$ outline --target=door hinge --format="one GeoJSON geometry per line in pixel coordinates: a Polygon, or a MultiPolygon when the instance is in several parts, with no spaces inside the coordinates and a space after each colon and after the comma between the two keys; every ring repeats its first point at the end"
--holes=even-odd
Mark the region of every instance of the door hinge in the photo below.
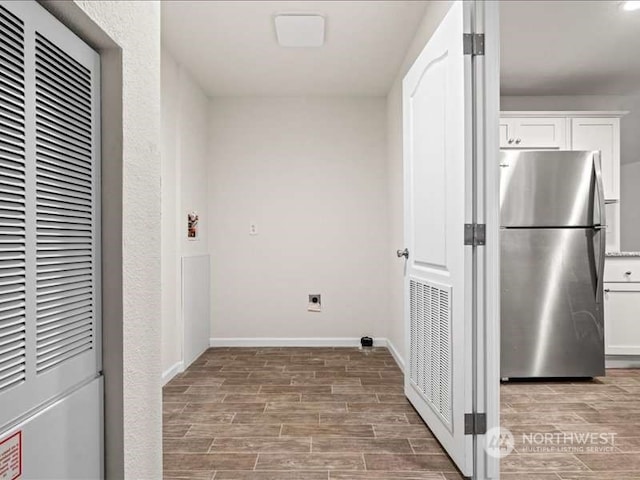
{"type": "Polygon", "coordinates": [[[465,224],[464,229],[464,244],[474,246],[481,246],[485,245],[486,239],[486,224],[465,224]]]}
{"type": "Polygon", "coordinates": [[[463,53],[466,55],[473,55],[471,56],[484,55],[485,53],[485,38],[484,34],[474,33],[464,33],[463,36],[463,53]]]}
{"type": "Polygon", "coordinates": [[[467,413],[464,417],[465,431],[465,435],[481,435],[486,434],[487,429],[486,414],[484,413],[467,413]]]}

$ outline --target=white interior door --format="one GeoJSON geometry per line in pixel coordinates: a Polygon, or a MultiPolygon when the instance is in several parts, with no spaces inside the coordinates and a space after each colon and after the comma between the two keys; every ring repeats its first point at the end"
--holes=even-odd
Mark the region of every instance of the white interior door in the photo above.
{"type": "Polygon", "coordinates": [[[405,278],[405,308],[407,343],[409,355],[405,377],[405,394],[465,476],[473,474],[473,435],[465,435],[464,414],[472,411],[472,351],[472,247],[465,247],[465,224],[471,221],[473,204],[472,191],[473,119],[472,104],[471,57],[464,54],[463,41],[465,22],[469,23],[468,2],[456,2],[452,7],[407,74],[403,83],[405,194],[405,239],[408,250],[405,278]]]}

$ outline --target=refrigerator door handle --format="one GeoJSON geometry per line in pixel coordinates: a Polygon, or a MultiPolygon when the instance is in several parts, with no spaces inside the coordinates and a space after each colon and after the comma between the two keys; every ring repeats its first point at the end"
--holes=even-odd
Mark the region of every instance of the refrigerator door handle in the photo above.
{"type": "Polygon", "coordinates": [[[605,199],[601,168],[601,159],[600,152],[594,153],[594,164],[596,187],[598,198],[600,221],[600,225],[596,227],[600,242],[597,277],[596,290],[596,303],[603,303],[603,281],[605,264],[606,246],[606,224],[605,199]]]}
{"type": "Polygon", "coordinates": [[[601,157],[599,151],[594,154],[594,161],[595,183],[596,190],[598,203],[599,215],[599,220],[598,224],[601,226],[606,226],[605,198],[601,167],[601,157]]]}

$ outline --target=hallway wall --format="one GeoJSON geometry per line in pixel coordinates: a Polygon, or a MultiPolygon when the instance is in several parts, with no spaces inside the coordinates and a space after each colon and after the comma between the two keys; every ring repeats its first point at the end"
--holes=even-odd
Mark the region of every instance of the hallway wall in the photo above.
{"type": "Polygon", "coordinates": [[[210,113],[209,206],[210,210],[212,266],[212,336],[220,342],[235,338],[357,338],[366,334],[379,336],[387,319],[388,277],[388,219],[386,201],[386,142],[384,98],[229,98],[212,98],[210,113]],[[322,294],[322,313],[307,312],[308,294],[322,294]],[[248,235],[251,222],[257,226],[258,235],[248,235]]]}
{"type": "Polygon", "coordinates": [[[162,312],[161,316],[162,332],[162,363],[163,379],[166,381],[183,367],[183,324],[181,304],[181,257],[209,253],[207,218],[208,206],[207,165],[209,100],[187,71],[177,63],[169,51],[163,47],[161,65],[162,141],[161,145],[162,173],[162,220],[161,224],[162,234],[162,312]],[[200,216],[198,241],[187,239],[187,214],[195,210],[200,216]]]}

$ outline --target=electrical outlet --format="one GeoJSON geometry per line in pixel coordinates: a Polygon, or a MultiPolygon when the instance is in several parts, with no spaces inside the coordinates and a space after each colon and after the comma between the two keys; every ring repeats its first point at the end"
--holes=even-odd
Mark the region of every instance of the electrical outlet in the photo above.
{"type": "Polygon", "coordinates": [[[321,295],[319,294],[309,294],[309,298],[308,311],[313,312],[321,312],[321,295]]]}
{"type": "Polygon", "coordinates": [[[256,236],[254,235],[258,235],[258,229],[256,224],[254,223],[250,223],[249,230],[249,235],[256,236]]]}

